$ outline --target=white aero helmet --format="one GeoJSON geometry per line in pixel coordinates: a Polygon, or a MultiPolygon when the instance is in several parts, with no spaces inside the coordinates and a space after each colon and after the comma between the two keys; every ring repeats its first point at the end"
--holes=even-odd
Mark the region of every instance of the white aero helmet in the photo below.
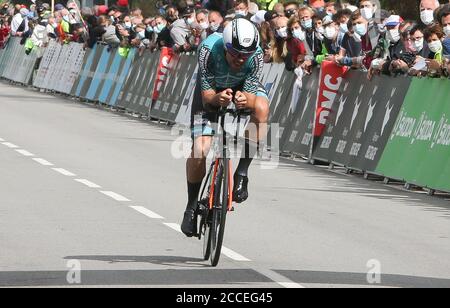
{"type": "Polygon", "coordinates": [[[231,21],[225,28],[223,32],[224,45],[225,49],[229,50],[231,49],[236,52],[244,54],[250,54],[254,53],[258,49],[260,40],[258,31],[254,24],[246,19],[242,18],[238,18],[231,21]]]}

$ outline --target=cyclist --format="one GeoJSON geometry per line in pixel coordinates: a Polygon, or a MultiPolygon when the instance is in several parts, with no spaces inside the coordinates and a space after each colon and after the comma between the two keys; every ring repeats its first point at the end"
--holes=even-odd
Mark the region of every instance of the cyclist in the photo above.
{"type": "Polygon", "coordinates": [[[237,109],[244,109],[252,112],[250,127],[255,127],[246,131],[245,144],[241,158],[234,177],[234,186],[233,201],[240,204],[248,198],[248,170],[252,160],[252,155],[245,155],[245,153],[257,153],[259,141],[263,140],[267,133],[267,123],[269,112],[269,101],[266,91],[259,81],[262,74],[264,53],[259,45],[260,40],[258,30],[250,21],[240,18],[231,21],[225,28],[223,34],[215,33],[208,37],[199,47],[198,55],[199,69],[197,84],[192,107],[191,122],[193,146],[191,155],[187,162],[188,203],[181,228],[184,234],[190,237],[197,235],[197,217],[196,213],[198,197],[203,179],[206,173],[206,158],[210,150],[214,133],[213,123],[217,123],[217,112],[220,107],[228,107],[233,101],[237,109]]]}

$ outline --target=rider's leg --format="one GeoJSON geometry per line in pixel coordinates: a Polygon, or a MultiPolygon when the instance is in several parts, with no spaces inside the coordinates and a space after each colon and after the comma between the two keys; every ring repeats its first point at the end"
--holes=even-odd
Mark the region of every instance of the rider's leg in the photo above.
{"type": "Polygon", "coordinates": [[[203,136],[195,139],[194,142],[191,154],[187,161],[186,165],[186,169],[188,188],[188,206],[193,203],[196,205],[201,184],[206,173],[206,158],[209,152],[211,147],[212,137],[208,136],[203,136]]]}
{"type": "Polygon", "coordinates": [[[212,137],[208,136],[204,136],[195,138],[191,154],[187,161],[186,166],[188,193],[188,201],[181,228],[183,233],[189,236],[193,236],[197,231],[197,217],[196,213],[198,197],[201,187],[202,181],[206,173],[206,157],[207,157],[211,147],[212,137]]]}
{"type": "Polygon", "coordinates": [[[248,182],[248,170],[257,152],[260,142],[264,141],[267,135],[267,125],[269,114],[269,102],[266,96],[258,96],[256,99],[255,107],[252,114],[250,123],[245,133],[245,143],[242,152],[241,158],[234,177],[234,201],[240,203],[245,201],[248,197],[248,192],[247,188],[248,182]]]}

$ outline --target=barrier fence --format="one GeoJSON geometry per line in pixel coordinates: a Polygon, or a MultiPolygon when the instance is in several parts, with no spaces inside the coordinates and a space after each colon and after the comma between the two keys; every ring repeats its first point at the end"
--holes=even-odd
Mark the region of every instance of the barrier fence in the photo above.
{"type": "MultiPolygon", "coordinates": [[[[270,122],[279,124],[279,151],[345,167],[350,169],[386,177],[433,190],[450,192],[450,103],[450,84],[448,79],[441,79],[376,76],[369,82],[363,72],[343,69],[325,61],[321,69],[316,69],[309,75],[299,77],[293,72],[287,72],[283,64],[265,64],[261,81],[270,96],[270,122]]],[[[4,49],[0,49],[0,76],[18,83],[65,94],[119,108],[155,119],[189,126],[190,120],[190,107],[194,98],[194,90],[197,85],[197,59],[195,54],[173,55],[168,48],[154,54],[147,50],[142,52],[133,49],[126,53],[98,44],[93,49],[85,50],[81,44],[74,43],[63,45],[53,42],[43,50],[33,50],[28,56],[18,38],[11,38],[4,49]],[[38,62],[39,70],[34,70],[38,62]]]]}

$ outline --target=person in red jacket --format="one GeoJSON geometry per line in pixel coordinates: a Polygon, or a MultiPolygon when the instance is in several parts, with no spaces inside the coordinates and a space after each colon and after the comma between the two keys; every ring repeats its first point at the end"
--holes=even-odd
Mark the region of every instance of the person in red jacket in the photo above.
{"type": "Polygon", "coordinates": [[[3,48],[9,36],[10,32],[10,28],[8,19],[3,19],[0,26],[0,49],[3,48]]]}

